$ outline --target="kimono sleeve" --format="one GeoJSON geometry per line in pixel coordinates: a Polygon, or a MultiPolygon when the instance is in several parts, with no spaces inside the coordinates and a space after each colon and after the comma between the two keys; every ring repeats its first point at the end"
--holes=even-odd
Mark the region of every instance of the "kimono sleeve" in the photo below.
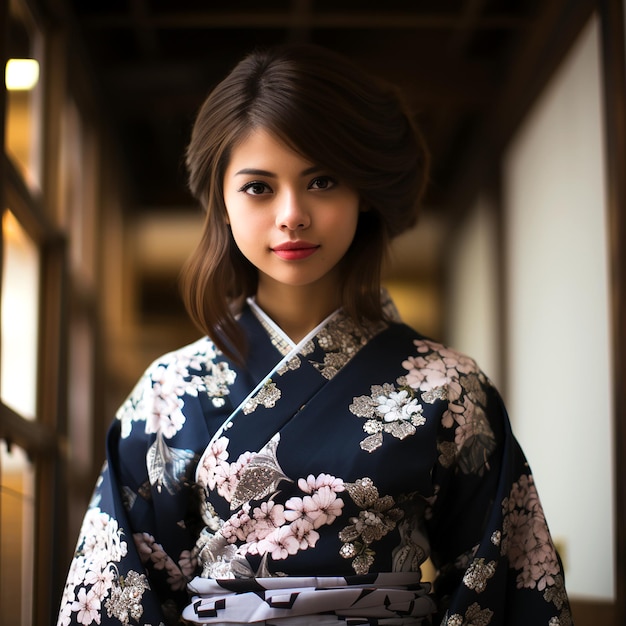
{"type": "Polygon", "coordinates": [[[437,445],[439,456],[433,471],[436,494],[428,523],[432,549],[432,560],[438,572],[434,589],[439,602],[443,626],[479,625],[484,626],[508,625],[567,626],[572,624],[561,563],[552,541],[531,471],[522,450],[513,435],[507,414],[499,394],[480,370],[466,363],[459,367],[448,388],[447,408],[441,420],[437,445]]]}
{"type": "Polygon", "coordinates": [[[186,583],[193,569],[191,560],[192,536],[172,520],[184,518],[189,496],[183,489],[156,489],[150,480],[148,460],[151,448],[163,446],[161,434],[148,432],[147,421],[154,397],[150,376],[145,376],[120,410],[107,435],[107,458],[84,519],[64,590],[57,626],[98,624],[104,626],[139,624],[154,626],[179,623],[182,608],[187,602],[186,583]]]}

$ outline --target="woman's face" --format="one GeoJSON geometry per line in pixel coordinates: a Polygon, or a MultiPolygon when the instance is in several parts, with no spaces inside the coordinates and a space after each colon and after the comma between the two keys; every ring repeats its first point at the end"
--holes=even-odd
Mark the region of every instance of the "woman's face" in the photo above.
{"type": "Polygon", "coordinates": [[[324,282],[330,288],[339,285],[338,264],[350,246],[355,234],[359,213],[359,198],[357,192],[324,168],[300,155],[263,129],[256,129],[232,150],[230,162],[224,175],[224,198],[228,219],[235,242],[242,253],[259,271],[259,290],[272,282],[287,286],[303,287],[324,282]]]}

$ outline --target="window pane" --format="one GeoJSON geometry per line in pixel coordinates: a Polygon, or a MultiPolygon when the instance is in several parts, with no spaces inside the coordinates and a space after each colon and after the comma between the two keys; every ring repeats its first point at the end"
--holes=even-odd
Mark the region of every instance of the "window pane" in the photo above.
{"type": "Polygon", "coordinates": [[[23,450],[14,445],[8,453],[5,443],[0,442],[0,525],[1,529],[0,566],[0,623],[25,626],[32,624],[33,580],[34,564],[34,471],[23,450]]]}
{"type": "Polygon", "coordinates": [[[97,148],[90,125],[85,123],[78,106],[73,99],[68,99],[63,107],[59,148],[59,221],[68,231],[68,238],[71,268],[73,274],[89,283],[95,280],[96,251],[98,247],[96,243],[96,229],[95,210],[98,200],[96,173],[97,167],[97,148]]]}
{"type": "Polygon", "coordinates": [[[38,76],[42,62],[41,39],[34,22],[24,3],[20,0],[10,0],[7,54],[8,61],[5,67],[6,103],[5,134],[5,150],[31,189],[40,188],[41,152],[41,117],[42,89],[38,76]],[[34,75],[30,72],[34,66],[37,71],[34,75]],[[32,76],[35,80],[25,80],[32,76]]]}
{"type": "Polygon", "coordinates": [[[69,398],[69,431],[71,446],[71,456],[74,469],[84,474],[88,473],[93,462],[91,453],[93,402],[93,345],[94,341],[89,323],[86,316],[76,316],[72,321],[70,332],[70,352],[69,367],[71,384],[69,398]]]}
{"type": "Polygon", "coordinates": [[[38,326],[40,265],[39,252],[34,242],[27,234],[10,211],[5,211],[2,220],[3,251],[1,324],[0,381],[0,396],[3,402],[28,419],[34,419],[36,412],[38,326]]]}

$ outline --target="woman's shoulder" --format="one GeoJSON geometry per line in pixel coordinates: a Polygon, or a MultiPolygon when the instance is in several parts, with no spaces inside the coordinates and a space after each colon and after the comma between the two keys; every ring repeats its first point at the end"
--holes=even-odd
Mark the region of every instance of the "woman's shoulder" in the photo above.
{"type": "Polygon", "coordinates": [[[402,317],[388,292],[382,288],[381,293],[381,302],[385,319],[388,324],[388,332],[396,336],[401,343],[406,342],[407,357],[415,356],[420,363],[431,363],[437,362],[454,366],[458,364],[463,370],[481,371],[474,359],[460,351],[441,342],[428,337],[403,321],[402,317]]]}
{"type": "Polygon", "coordinates": [[[406,344],[406,349],[407,355],[419,358],[420,362],[427,363],[440,362],[449,366],[459,367],[460,369],[469,373],[470,371],[477,372],[481,371],[480,367],[474,358],[460,350],[445,343],[422,334],[418,331],[404,323],[391,323],[390,325],[392,332],[397,332],[402,336],[406,344]]]}
{"type": "Polygon", "coordinates": [[[134,401],[139,396],[145,397],[149,393],[160,395],[165,391],[181,391],[181,383],[185,383],[184,388],[188,389],[194,380],[200,381],[216,369],[218,362],[223,360],[223,356],[210,339],[206,336],[186,345],[163,354],[150,363],[139,378],[127,401],[134,401]]]}
{"type": "Polygon", "coordinates": [[[149,434],[161,430],[166,437],[172,437],[182,426],[185,421],[184,413],[185,407],[192,399],[208,395],[218,405],[229,392],[229,387],[234,383],[236,375],[212,341],[206,336],[187,345],[167,353],[153,361],[148,367],[116,414],[117,419],[122,422],[122,438],[126,437],[130,434],[133,422],[146,421],[145,432],[149,434]]]}
{"type": "Polygon", "coordinates": [[[432,339],[419,333],[408,325],[400,323],[391,325],[391,331],[399,334],[403,344],[403,368],[406,372],[405,378],[410,387],[419,389],[423,392],[439,389],[449,389],[450,385],[457,387],[459,384],[484,387],[492,387],[492,383],[474,358],[463,352],[440,341],[432,339]]]}
{"type": "Polygon", "coordinates": [[[181,368],[201,372],[209,368],[218,360],[224,360],[222,353],[215,345],[213,341],[206,335],[192,342],[163,354],[151,362],[144,372],[144,376],[153,374],[156,371],[168,370],[171,371],[180,371],[181,368]]]}

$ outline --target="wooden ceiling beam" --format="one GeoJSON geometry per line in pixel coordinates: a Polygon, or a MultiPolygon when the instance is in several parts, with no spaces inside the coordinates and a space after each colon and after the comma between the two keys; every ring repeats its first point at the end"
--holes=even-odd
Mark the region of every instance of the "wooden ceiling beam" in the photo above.
{"type": "Polygon", "coordinates": [[[133,28],[139,49],[144,57],[148,58],[155,55],[158,50],[158,43],[155,29],[150,23],[150,14],[147,0],[131,0],[131,9],[133,28]]]}
{"type": "MultiPolygon", "coordinates": [[[[327,12],[323,13],[302,11],[221,13],[206,11],[196,12],[172,13],[160,14],[154,13],[142,19],[142,24],[159,29],[288,29],[296,27],[304,27],[312,29],[376,29],[463,30],[466,26],[466,21],[460,15],[384,12],[327,12]]],[[[501,14],[497,15],[484,15],[472,21],[473,28],[480,30],[515,30],[527,26],[527,21],[524,17],[513,14],[501,14]]],[[[115,28],[133,28],[137,24],[132,13],[111,13],[103,15],[82,17],[81,21],[86,28],[100,29],[115,28]]]]}
{"type": "Polygon", "coordinates": [[[457,29],[451,34],[451,38],[448,44],[448,48],[452,51],[456,53],[466,49],[471,39],[486,4],[487,0],[466,0],[465,6],[460,16],[461,27],[457,29]]]}
{"type": "Polygon", "coordinates": [[[312,0],[291,0],[291,12],[294,26],[290,28],[288,40],[295,42],[306,42],[310,40],[310,23],[312,11],[312,0]]]}
{"type": "MultiPolygon", "coordinates": [[[[397,64],[389,62],[381,66],[368,65],[362,57],[356,57],[355,61],[400,87],[417,112],[428,108],[449,107],[453,110],[471,109],[475,110],[490,103],[496,94],[496,84],[481,64],[450,58],[446,60],[440,59],[431,65],[407,66],[405,60],[399,59],[397,64]]],[[[141,60],[112,69],[100,74],[109,94],[117,94],[124,99],[125,106],[132,108],[135,102],[140,108],[145,107],[145,98],[159,93],[166,99],[172,97],[175,93],[198,94],[198,99],[204,95],[210,84],[214,84],[221,76],[211,76],[210,67],[203,59],[192,62],[162,62],[141,60]]]]}

